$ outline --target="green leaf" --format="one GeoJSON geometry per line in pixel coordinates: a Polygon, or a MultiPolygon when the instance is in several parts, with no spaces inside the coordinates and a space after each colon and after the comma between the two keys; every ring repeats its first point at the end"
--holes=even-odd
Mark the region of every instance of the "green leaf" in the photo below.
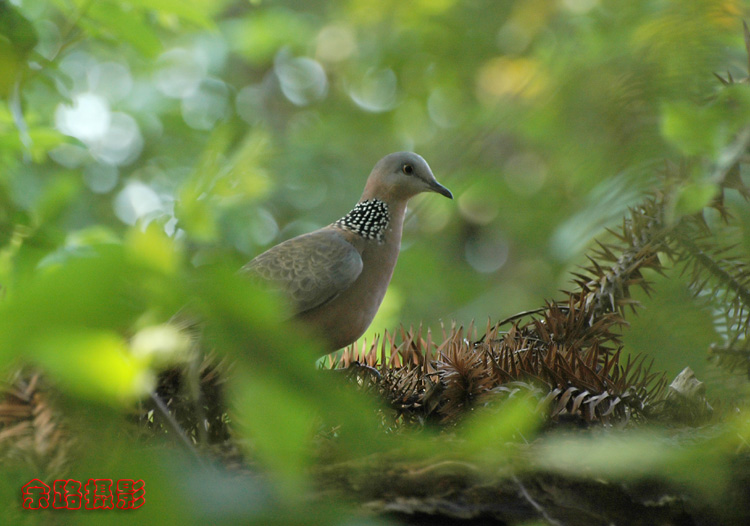
{"type": "Polygon", "coordinates": [[[101,36],[129,43],[139,52],[147,57],[155,57],[162,49],[162,44],[152,25],[147,22],[142,10],[128,9],[118,2],[99,1],[92,3],[80,23],[91,37],[97,37],[101,36]]]}
{"type": "Polygon", "coordinates": [[[686,155],[706,155],[714,157],[725,143],[727,138],[724,124],[720,113],[713,108],[693,104],[683,101],[678,102],[666,103],[662,110],[662,132],[666,139],[676,146],[686,155]]]}
{"type": "Polygon", "coordinates": [[[279,475],[289,483],[297,485],[303,472],[309,464],[312,450],[310,446],[314,434],[316,417],[314,406],[308,393],[292,389],[276,375],[269,375],[261,369],[250,375],[246,371],[237,378],[238,388],[234,390],[237,414],[236,418],[241,430],[250,438],[261,459],[279,475]]]}
{"type": "Polygon", "coordinates": [[[204,341],[222,355],[229,355],[234,364],[229,398],[236,401],[234,422],[238,430],[255,446],[255,452],[282,480],[297,488],[304,478],[313,446],[314,424],[337,426],[338,439],[346,452],[363,454],[377,450],[379,433],[374,403],[352,390],[342,391],[335,373],[315,369],[315,359],[324,353],[303,327],[291,321],[284,322],[278,299],[259,288],[232,268],[216,267],[205,273],[195,285],[196,304],[205,323],[204,341]]]}
{"type": "Polygon", "coordinates": [[[234,48],[246,57],[250,61],[257,64],[268,63],[282,46],[302,47],[311,41],[313,37],[313,29],[306,18],[291,10],[274,8],[256,12],[255,16],[229,21],[225,25],[226,29],[234,48]]]}
{"type": "Polygon", "coordinates": [[[58,220],[61,215],[65,212],[72,202],[78,196],[81,186],[80,178],[67,173],[60,173],[53,180],[44,187],[43,193],[36,206],[36,212],[39,214],[41,222],[53,221],[58,220]]]}
{"type": "Polygon", "coordinates": [[[676,146],[686,155],[703,155],[715,160],[726,146],[732,141],[739,130],[747,126],[747,122],[750,117],[750,94],[744,85],[734,85],[724,88],[710,104],[696,104],[685,101],[667,103],[662,106],[662,132],[666,139],[676,146]]]}
{"type": "Polygon", "coordinates": [[[544,440],[535,447],[532,456],[537,468],[578,476],[623,479],[636,479],[656,474],[689,484],[715,497],[721,494],[728,484],[726,455],[717,447],[716,441],[706,440],[690,444],[681,444],[675,439],[647,431],[631,431],[622,433],[608,433],[601,436],[570,436],[558,434],[544,440]]]}
{"type": "Polygon", "coordinates": [[[6,0],[0,0],[0,38],[4,37],[9,40],[19,56],[23,57],[37,45],[38,41],[38,36],[34,27],[30,21],[22,15],[20,11],[12,5],[6,0]]]}
{"type": "Polygon", "coordinates": [[[180,221],[180,226],[190,233],[196,240],[207,241],[215,239],[219,232],[218,219],[220,208],[236,204],[247,205],[247,202],[267,195],[271,186],[271,181],[261,165],[268,151],[269,138],[266,133],[256,130],[246,133],[234,150],[230,152],[231,144],[236,138],[237,130],[230,126],[219,126],[212,133],[197,163],[188,180],[181,186],[176,206],[176,214],[180,221]]]}
{"type": "Polygon", "coordinates": [[[114,332],[82,329],[64,330],[43,332],[37,337],[32,335],[26,343],[29,356],[63,387],[76,395],[82,396],[98,401],[103,400],[114,403],[131,403],[138,397],[148,393],[153,387],[154,377],[143,361],[136,360],[130,353],[124,340],[114,332]]]}
{"type": "Polygon", "coordinates": [[[219,196],[233,198],[243,202],[260,199],[269,193],[272,183],[266,172],[262,167],[271,147],[268,134],[259,129],[255,129],[248,133],[244,137],[221,168],[222,177],[216,180],[215,191],[219,196]]]}
{"type": "Polygon", "coordinates": [[[207,29],[211,29],[215,28],[211,15],[221,8],[222,2],[201,0],[128,0],[128,3],[134,6],[138,6],[144,9],[155,11],[162,15],[173,15],[207,29]]]}
{"type": "Polygon", "coordinates": [[[152,222],[145,229],[133,228],[127,233],[125,245],[132,259],[155,271],[168,275],[173,275],[178,271],[180,262],[180,254],[174,241],[169,238],[158,223],[152,222]]]}
{"type": "Polygon", "coordinates": [[[484,464],[502,463],[510,460],[515,451],[511,444],[528,440],[542,422],[542,416],[536,409],[536,401],[525,398],[512,398],[502,402],[493,408],[477,411],[468,421],[464,423],[463,434],[465,441],[465,453],[484,464]]]}
{"type": "Polygon", "coordinates": [[[0,76],[0,98],[6,97],[11,91],[18,75],[23,67],[23,63],[19,58],[11,42],[5,37],[0,34],[0,69],[3,73],[0,76]]]}
{"type": "Polygon", "coordinates": [[[156,305],[167,296],[164,290],[157,291],[151,296],[144,284],[154,285],[149,278],[154,275],[133,262],[121,245],[101,245],[81,248],[74,253],[45,265],[15,284],[11,294],[0,305],[0,359],[5,360],[28,354],[27,338],[31,337],[53,340],[56,333],[82,330],[113,330],[119,332],[127,330],[148,305],[156,305]]]}
{"type": "Polygon", "coordinates": [[[709,181],[698,181],[689,183],[681,187],[678,191],[674,209],[675,219],[685,215],[689,215],[700,212],[704,208],[715,198],[719,190],[719,186],[709,181]]]}

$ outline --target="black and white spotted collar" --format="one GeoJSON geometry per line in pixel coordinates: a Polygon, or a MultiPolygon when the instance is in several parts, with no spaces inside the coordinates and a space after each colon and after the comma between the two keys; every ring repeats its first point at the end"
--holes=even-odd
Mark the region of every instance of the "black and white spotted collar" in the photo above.
{"type": "Polygon", "coordinates": [[[387,203],[377,199],[369,199],[358,203],[352,210],[343,217],[334,223],[338,227],[355,233],[367,239],[375,240],[382,242],[390,220],[387,203]]]}

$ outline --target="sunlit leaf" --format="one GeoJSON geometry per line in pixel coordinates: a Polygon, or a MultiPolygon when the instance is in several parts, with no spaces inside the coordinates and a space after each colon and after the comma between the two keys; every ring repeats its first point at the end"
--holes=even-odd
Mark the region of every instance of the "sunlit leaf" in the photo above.
{"type": "Polygon", "coordinates": [[[153,10],[163,14],[175,15],[183,19],[205,28],[214,28],[214,23],[211,17],[221,2],[208,2],[205,0],[128,0],[129,3],[135,6],[140,6],[149,10],[153,10]]]}
{"type": "Polygon", "coordinates": [[[125,246],[132,258],[148,267],[165,274],[173,274],[177,271],[180,261],[178,247],[174,240],[169,238],[159,224],[152,222],[145,229],[133,228],[129,232],[125,242],[125,246]]]}
{"type": "MultiPolygon", "coordinates": [[[[14,288],[13,295],[0,304],[0,357],[6,360],[15,356],[23,356],[28,350],[24,340],[31,334],[51,342],[59,331],[98,330],[124,331],[145,308],[148,294],[141,288],[147,273],[144,268],[134,265],[119,245],[101,245],[88,248],[70,257],[48,264],[31,274],[14,288]]],[[[164,288],[159,288],[160,295],[150,297],[153,302],[165,300],[164,288]]]]}
{"type": "Polygon", "coordinates": [[[46,373],[68,391],[95,401],[104,401],[116,403],[132,402],[136,399],[146,394],[153,388],[154,378],[150,370],[145,367],[145,361],[138,361],[130,353],[123,339],[112,332],[88,330],[63,330],[56,331],[41,331],[39,337],[31,337],[26,349],[33,362],[40,365],[46,373]]]}

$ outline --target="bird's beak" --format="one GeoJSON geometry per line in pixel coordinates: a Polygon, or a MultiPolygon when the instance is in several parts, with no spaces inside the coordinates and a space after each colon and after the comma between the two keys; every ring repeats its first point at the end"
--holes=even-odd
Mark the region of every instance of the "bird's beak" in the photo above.
{"type": "Polygon", "coordinates": [[[430,189],[435,192],[440,194],[450,199],[453,199],[453,195],[449,189],[439,183],[435,180],[430,182],[430,189]]]}

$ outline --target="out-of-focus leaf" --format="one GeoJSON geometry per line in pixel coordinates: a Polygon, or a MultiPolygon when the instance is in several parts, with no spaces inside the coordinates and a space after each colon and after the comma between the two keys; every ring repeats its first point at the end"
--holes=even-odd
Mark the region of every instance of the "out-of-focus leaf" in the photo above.
{"type": "Polygon", "coordinates": [[[97,1],[90,4],[85,16],[80,23],[85,26],[88,33],[93,36],[108,37],[127,42],[146,57],[153,57],[158,54],[161,49],[161,41],[151,25],[145,23],[144,14],[140,9],[126,9],[123,3],[110,1],[97,1]]]}
{"type": "Polygon", "coordinates": [[[659,293],[649,296],[639,289],[634,289],[633,298],[643,305],[643,315],[629,317],[630,328],[622,334],[625,349],[634,355],[645,354],[654,360],[653,371],[664,371],[669,378],[673,378],[686,366],[690,366],[699,378],[703,379],[709,366],[705,356],[710,344],[717,339],[718,335],[712,325],[712,316],[709,308],[694,298],[691,292],[681,280],[666,278],[647,270],[643,275],[659,293]]]}
{"type": "Polygon", "coordinates": [[[706,108],[685,101],[668,103],[663,107],[662,130],[663,135],[687,155],[707,155],[713,157],[725,143],[727,139],[724,129],[724,123],[719,114],[711,108],[706,108]]]}
{"type": "MultiPolygon", "coordinates": [[[[290,389],[288,384],[278,375],[270,374],[261,367],[252,374],[246,371],[235,378],[238,383],[236,391],[236,419],[242,431],[249,437],[261,458],[284,480],[297,484],[310,461],[312,451],[309,446],[315,431],[316,411],[314,394],[299,390],[290,389]]],[[[284,349],[268,350],[274,352],[284,352],[284,349]]]]}
{"type": "Polygon", "coordinates": [[[288,322],[282,323],[281,310],[277,299],[253,285],[246,277],[238,276],[234,269],[214,268],[195,284],[196,296],[202,304],[197,306],[206,321],[205,339],[219,352],[229,354],[235,362],[230,392],[238,403],[233,413],[236,426],[255,448],[255,453],[287,481],[296,487],[305,477],[304,469],[311,455],[310,443],[313,422],[337,427],[343,450],[352,453],[374,452],[381,448],[379,428],[372,402],[350,390],[343,390],[336,372],[320,371],[315,366],[315,359],[323,353],[304,327],[288,322]]]}
{"type": "Polygon", "coordinates": [[[0,34],[0,70],[4,71],[0,79],[0,98],[6,98],[11,91],[20,71],[24,65],[19,58],[11,42],[4,36],[0,34]]]}
{"type": "Polygon", "coordinates": [[[494,408],[477,412],[463,425],[462,436],[465,441],[465,454],[476,459],[484,465],[507,462],[515,450],[509,446],[513,443],[520,443],[529,440],[542,421],[542,416],[536,409],[536,400],[518,397],[506,400],[494,408]]]}
{"type": "Polygon", "coordinates": [[[14,287],[13,294],[0,304],[0,357],[4,361],[16,356],[22,356],[29,351],[24,341],[31,335],[53,341],[56,333],[85,330],[112,330],[123,333],[146,308],[149,303],[156,304],[166,299],[164,289],[159,290],[160,295],[148,296],[143,287],[144,281],[148,281],[148,269],[134,264],[121,245],[92,246],[84,253],[41,268],[30,275],[14,287]]]}
{"type": "Polygon", "coordinates": [[[20,11],[6,0],[0,0],[0,70],[2,74],[0,78],[0,98],[7,96],[10,92],[14,84],[18,80],[20,72],[26,67],[24,63],[28,54],[36,45],[38,41],[38,36],[31,22],[22,15],[20,11]]]}
{"type": "Polygon", "coordinates": [[[210,2],[203,0],[128,0],[129,4],[147,9],[156,11],[160,14],[165,15],[174,15],[207,29],[216,27],[211,16],[217,9],[221,7],[222,1],[210,2]]]}
{"type": "Polygon", "coordinates": [[[747,121],[750,116],[750,94],[744,85],[736,85],[725,88],[711,104],[698,104],[682,101],[665,103],[662,109],[662,132],[666,138],[680,149],[685,155],[705,155],[715,160],[725,147],[731,143],[736,133],[743,127],[747,126],[747,121]]]}
{"type": "Polygon", "coordinates": [[[192,239],[205,242],[215,240],[219,232],[214,214],[214,210],[210,203],[205,199],[197,199],[183,198],[178,201],[176,208],[176,214],[180,219],[180,227],[189,233],[192,239]]]}
{"type": "Polygon", "coordinates": [[[241,139],[232,153],[227,157],[228,151],[237,131],[229,126],[220,126],[215,129],[190,177],[181,187],[176,213],[180,219],[181,227],[190,232],[191,236],[202,241],[213,240],[218,234],[218,214],[222,207],[249,206],[249,202],[268,194],[272,184],[262,163],[268,154],[269,142],[267,135],[263,131],[254,130],[248,133],[241,139]]]}
{"type": "Polygon", "coordinates": [[[227,22],[226,27],[234,47],[252,62],[258,64],[268,63],[280,47],[285,46],[304,47],[313,33],[313,29],[305,18],[291,10],[275,8],[259,11],[256,16],[227,22]]]}
{"type": "Polygon", "coordinates": [[[215,213],[215,208],[210,201],[217,181],[221,176],[221,171],[223,156],[229,147],[232,139],[231,129],[224,125],[214,130],[188,180],[181,186],[175,212],[180,221],[180,226],[188,232],[195,240],[208,241],[215,239],[218,233],[218,228],[215,213]]]}
{"type": "Polygon", "coordinates": [[[4,37],[12,43],[12,47],[22,56],[35,47],[38,42],[38,35],[31,22],[16,8],[7,0],[0,0],[0,38],[4,37]]]}
{"type": "Polygon", "coordinates": [[[34,363],[41,365],[46,372],[65,389],[77,395],[86,397],[94,401],[105,401],[113,403],[131,403],[138,397],[145,395],[153,388],[154,378],[145,361],[135,359],[130,353],[125,341],[113,332],[82,329],[47,331],[38,331],[39,337],[31,336],[24,344],[27,357],[34,363]]]}
{"type": "Polygon", "coordinates": [[[557,228],[551,240],[551,250],[553,255],[561,261],[568,261],[579,254],[590,242],[593,238],[605,228],[620,222],[628,207],[633,205],[646,195],[646,185],[643,180],[646,170],[642,168],[628,172],[606,179],[596,186],[588,195],[582,209],[570,217],[557,228]]]}
{"type": "Polygon", "coordinates": [[[625,434],[611,434],[599,436],[575,436],[557,435],[545,439],[534,447],[533,462],[539,469],[555,471],[571,475],[623,479],[635,479],[656,473],[682,483],[687,483],[715,497],[719,495],[726,489],[728,463],[714,440],[706,440],[691,444],[681,444],[675,439],[651,431],[631,431],[625,434]]]}
{"type": "Polygon", "coordinates": [[[174,275],[179,267],[180,257],[175,241],[167,236],[162,227],[153,221],[143,230],[136,228],[130,230],[126,238],[125,246],[132,258],[147,267],[166,275],[174,275]]]}
{"type": "Polygon", "coordinates": [[[718,185],[708,181],[688,183],[680,188],[676,200],[674,210],[676,218],[686,215],[697,213],[707,206],[716,196],[719,190],[718,185]]]}
{"type": "Polygon", "coordinates": [[[253,130],[245,136],[222,168],[222,176],[217,182],[215,192],[217,196],[229,198],[235,201],[246,204],[250,199],[259,199],[267,195],[272,185],[272,182],[262,164],[270,153],[271,145],[268,135],[260,130],[253,130]]]}
{"type": "MultiPolygon", "coordinates": [[[[29,130],[29,136],[31,143],[29,150],[33,160],[39,163],[43,162],[47,157],[49,151],[65,142],[67,138],[58,131],[51,127],[46,127],[32,126],[29,130]]],[[[19,137],[16,141],[19,149],[22,144],[19,137]]],[[[18,138],[18,133],[14,134],[18,138]]]]}
{"type": "Polygon", "coordinates": [[[66,174],[62,173],[51,183],[44,188],[44,192],[40,198],[36,207],[36,211],[40,218],[40,222],[53,221],[57,219],[69,207],[71,202],[78,194],[81,186],[80,179],[75,177],[71,174],[66,174]]]}
{"type": "Polygon", "coordinates": [[[179,363],[186,363],[189,357],[188,353],[194,343],[191,339],[191,335],[174,324],[170,323],[163,323],[158,325],[149,325],[138,331],[130,341],[130,350],[134,357],[156,369],[164,368],[179,363]]]}

